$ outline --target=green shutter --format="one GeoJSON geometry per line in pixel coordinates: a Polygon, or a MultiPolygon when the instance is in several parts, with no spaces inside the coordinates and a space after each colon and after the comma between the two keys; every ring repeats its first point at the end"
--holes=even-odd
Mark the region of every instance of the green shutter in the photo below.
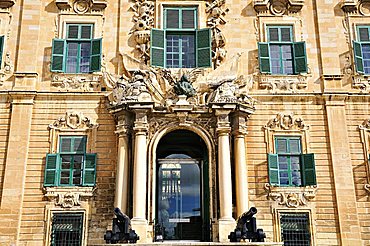
{"type": "Polygon", "coordinates": [[[86,137],[84,136],[82,137],[74,137],[73,141],[74,139],[73,147],[72,151],[78,153],[83,153],[85,152],[86,142],[86,137]]]}
{"type": "Polygon", "coordinates": [[[316,178],[315,163],[314,158],[314,154],[310,153],[312,154],[302,154],[302,166],[303,184],[305,186],[317,185],[316,178]]]}
{"type": "Polygon", "coordinates": [[[54,72],[63,72],[64,70],[65,58],[66,40],[62,39],[53,39],[52,48],[51,67],[51,71],[54,72]]]}
{"type": "Polygon", "coordinates": [[[165,53],[165,38],[164,33],[166,33],[162,30],[156,29],[152,28],[154,29],[151,29],[151,45],[150,49],[151,59],[151,65],[154,66],[160,67],[164,67],[164,65],[165,59],[164,61],[165,53]]]}
{"type": "Polygon", "coordinates": [[[101,67],[101,58],[102,42],[102,38],[98,38],[100,39],[95,39],[91,40],[91,48],[90,67],[90,72],[93,72],[100,71],[101,67]]]}
{"type": "Polygon", "coordinates": [[[57,184],[57,174],[59,159],[59,154],[47,154],[46,157],[46,164],[44,178],[44,186],[56,186],[57,184]]]}
{"type": "Polygon", "coordinates": [[[303,73],[307,73],[307,64],[306,47],[305,42],[295,42],[293,44],[294,65],[295,74],[303,73]]]}
{"type": "Polygon", "coordinates": [[[4,44],[5,36],[3,35],[1,36],[0,37],[0,69],[2,66],[2,60],[4,48],[4,44]]]}
{"type": "Polygon", "coordinates": [[[267,43],[259,42],[258,45],[259,62],[260,68],[260,72],[263,73],[271,73],[270,59],[269,50],[269,43],[267,43]]]}
{"type": "Polygon", "coordinates": [[[362,53],[362,47],[361,43],[354,41],[353,42],[354,58],[356,67],[356,71],[363,74],[364,73],[364,69],[362,53]]]}
{"type": "Polygon", "coordinates": [[[196,60],[197,58],[197,67],[211,67],[211,30],[208,28],[204,28],[206,29],[201,29],[196,31],[197,47],[196,60]]]}
{"type": "Polygon", "coordinates": [[[72,147],[72,143],[73,141],[72,137],[62,136],[60,136],[60,141],[59,152],[65,153],[72,152],[73,152],[72,147]]]}
{"type": "Polygon", "coordinates": [[[96,175],[96,171],[97,155],[95,154],[85,154],[84,166],[83,171],[83,185],[86,186],[94,186],[95,184],[96,175]]]}
{"type": "Polygon", "coordinates": [[[279,172],[278,155],[276,154],[268,154],[268,165],[269,171],[268,169],[269,175],[269,183],[272,185],[279,185],[279,172]]]}
{"type": "Polygon", "coordinates": [[[170,29],[176,29],[181,28],[179,24],[180,24],[180,9],[165,9],[165,21],[166,19],[165,25],[166,23],[165,28],[170,29]]]}

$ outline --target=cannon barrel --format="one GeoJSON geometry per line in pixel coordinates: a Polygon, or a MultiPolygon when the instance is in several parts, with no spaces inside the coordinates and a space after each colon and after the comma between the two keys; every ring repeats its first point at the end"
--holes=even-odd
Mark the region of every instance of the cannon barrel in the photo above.
{"type": "Polygon", "coordinates": [[[122,222],[126,222],[124,223],[129,222],[130,224],[130,218],[126,215],[123,213],[122,212],[117,206],[114,210],[114,213],[119,221],[122,222]]]}
{"type": "Polygon", "coordinates": [[[252,207],[248,210],[250,211],[245,212],[238,218],[237,223],[237,228],[243,228],[243,224],[244,225],[257,213],[257,209],[254,207],[252,207]]]}

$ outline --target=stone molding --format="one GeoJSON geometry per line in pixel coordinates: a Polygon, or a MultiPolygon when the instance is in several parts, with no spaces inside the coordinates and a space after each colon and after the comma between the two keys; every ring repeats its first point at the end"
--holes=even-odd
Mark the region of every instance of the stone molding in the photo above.
{"type": "Polygon", "coordinates": [[[15,0],[0,0],[0,8],[3,9],[7,9],[13,6],[16,2],[15,0]]]}
{"type": "Polygon", "coordinates": [[[266,182],[264,188],[268,192],[267,197],[272,200],[277,202],[281,206],[285,206],[289,208],[297,208],[303,206],[305,206],[316,197],[317,190],[317,186],[295,187],[287,187],[273,186],[266,182]]]}
{"type": "Polygon", "coordinates": [[[268,89],[272,93],[282,92],[286,92],[295,93],[301,90],[305,90],[308,86],[308,80],[307,82],[309,75],[307,74],[291,75],[269,75],[261,74],[256,76],[259,82],[259,86],[264,89],[268,89]]]}
{"type": "Polygon", "coordinates": [[[305,2],[304,0],[254,0],[253,3],[254,8],[259,15],[269,14],[277,16],[280,16],[285,14],[294,13],[300,12],[303,6],[304,6],[305,2]]]}
{"type": "Polygon", "coordinates": [[[57,90],[60,91],[64,92],[73,91],[81,91],[85,92],[96,91],[100,88],[100,84],[102,80],[102,75],[98,74],[74,74],[58,73],[54,73],[52,76],[51,85],[59,89],[57,90]]]}
{"type": "Polygon", "coordinates": [[[353,78],[353,82],[352,85],[354,89],[357,89],[361,91],[359,92],[365,93],[369,93],[370,91],[370,77],[368,76],[357,74],[355,75],[353,75],[352,80],[353,78]]]}
{"type": "Polygon", "coordinates": [[[351,16],[370,16],[370,0],[342,0],[340,6],[344,12],[351,16]]]}
{"type": "Polygon", "coordinates": [[[86,200],[87,200],[93,196],[96,189],[95,187],[44,187],[44,192],[45,196],[50,200],[48,201],[54,202],[55,206],[59,206],[63,208],[70,208],[77,207],[81,206],[81,201],[86,200]]]}
{"type": "Polygon", "coordinates": [[[74,12],[77,14],[84,14],[88,13],[101,12],[106,8],[108,4],[106,0],[56,0],[55,2],[57,6],[61,12],[74,12]]]}
{"type": "Polygon", "coordinates": [[[370,119],[366,119],[359,127],[361,137],[361,141],[363,146],[364,158],[366,167],[367,175],[368,175],[366,183],[364,186],[364,188],[370,196],[370,166],[369,162],[370,146],[370,119]]]}
{"type": "Polygon", "coordinates": [[[264,126],[265,134],[265,141],[267,145],[267,153],[275,153],[274,136],[277,135],[285,135],[289,136],[290,135],[297,136],[297,135],[301,137],[302,149],[302,153],[309,153],[309,125],[307,125],[301,117],[295,116],[293,112],[279,112],[274,118],[269,120],[267,124],[264,126]]]}

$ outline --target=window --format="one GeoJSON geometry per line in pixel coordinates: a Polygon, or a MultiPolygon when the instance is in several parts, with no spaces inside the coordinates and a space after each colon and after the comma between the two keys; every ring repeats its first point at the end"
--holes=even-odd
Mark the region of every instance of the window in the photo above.
{"type": "Polygon", "coordinates": [[[102,39],[93,39],[94,24],[67,24],[66,29],[67,30],[65,39],[53,39],[51,69],[52,72],[79,73],[88,73],[98,71],[100,71],[101,65],[101,49],[102,39]]]}
{"type": "Polygon", "coordinates": [[[269,173],[270,185],[291,186],[303,186],[316,185],[316,178],[315,169],[314,154],[302,154],[301,141],[300,137],[275,137],[275,146],[276,154],[268,154],[269,173]]]}
{"type": "Polygon", "coordinates": [[[60,136],[59,143],[59,153],[55,154],[47,154],[46,159],[46,165],[44,181],[44,186],[95,186],[96,168],[96,154],[90,154],[86,153],[86,136],[60,136]]]}
{"type": "Polygon", "coordinates": [[[51,246],[78,246],[82,245],[83,221],[83,213],[54,213],[52,219],[51,242],[51,246]]]}
{"type": "Polygon", "coordinates": [[[170,68],[183,68],[206,67],[211,67],[211,33],[209,28],[198,30],[197,25],[197,8],[193,7],[166,7],[164,10],[164,29],[152,29],[151,34],[151,65],[154,66],[170,68]]]}
{"type": "Polygon", "coordinates": [[[293,26],[270,26],[268,25],[266,29],[267,33],[267,42],[258,42],[259,53],[260,73],[277,74],[283,74],[290,75],[294,74],[307,73],[307,64],[305,42],[293,42],[293,26]]]}
{"type": "Polygon", "coordinates": [[[281,238],[285,246],[311,246],[311,240],[309,222],[309,213],[280,213],[281,238]]]}
{"type": "Polygon", "coordinates": [[[356,70],[359,73],[366,74],[370,74],[370,26],[357,26],[357,40],[359,41],[353,41],[354,55],[355,60],[356,70]]]}
{"type": "Polygon", "coordinates": [[[2,64],[2,60],[4,49],[4,45],[5,37],[6,36],[2,35],[0,37],[0,67],[3,67],[1,66],[2,64]]]}

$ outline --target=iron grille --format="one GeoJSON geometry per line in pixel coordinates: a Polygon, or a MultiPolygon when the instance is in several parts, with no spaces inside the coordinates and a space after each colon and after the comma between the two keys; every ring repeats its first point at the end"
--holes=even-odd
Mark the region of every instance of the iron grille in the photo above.
{"type": "Polygon", "coordinates": [[[83,213],[54,213],[53,216],[52,223],[51,246],[80,246],[82,242],[83,217],[83,213]]]}
{"type": "Polygon", "coordinates": [[[281,234],[284,245],[289,246],[310,246],[311,242],[309,224],[309,217],[308,213],[285,213],[280,215],[281,229],[281,234]]]}

